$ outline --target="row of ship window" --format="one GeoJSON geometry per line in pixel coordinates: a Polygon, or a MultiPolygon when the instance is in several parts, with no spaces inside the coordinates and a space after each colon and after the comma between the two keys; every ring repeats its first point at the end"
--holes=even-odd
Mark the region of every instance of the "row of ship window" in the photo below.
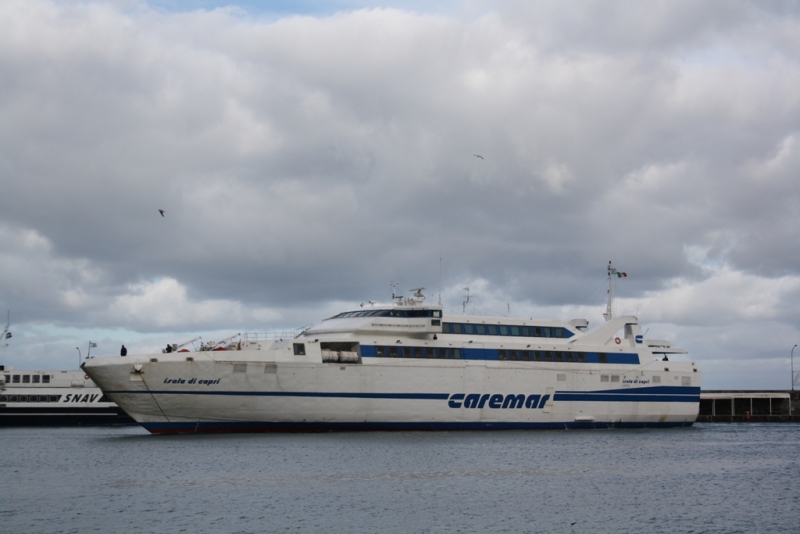
{"type": "MultiPolygon", "coordinates": [[[[448,333],[474,335],[513,336],[547,338],[568,338],[574,335],[571,331],[562,327],[529,326],[521,325],[503,325],[444,322],[442,326],[442,333],[448,333]]],[[[400,317],[409,318],[430,317],[441,318],[441,311],[437,310],[363,310],[341,313],[331,318],[333,319],[356,317],[400,317]]],[[[433,322],[434,327],[439,323],[433,322]]]]}
{"type": "Polygon", "coordinates": [[[364,310],[340,313],[330,319],[334,319],[356,317],[393,317],[416,318],[432,317],[441,318],[441,310],[392,310],[364,310]]]}
{"type": "Polygon", "coordinates": [[[0,395],[0,402],[59,402],[61,395],[0,395]]]}
{"type": "Polygon", "coordinates": [[[461,352],[460,348],[418,347],[375,346],[376,357],[405,358],[421,358],[444,359],[461,359],[461,352]]]}
{"type": "Polygon", "coordinates": [[[18,375],[14,375],[5,375],[5,383],[40,383],[41,378],[41,383],[50,383],[50,375],[18,375]]]}
{"type": "MultiPolygon", "coordinates": [[[[461,359],[461,348],[417,347],[375,346],[376,357],[403,358],[448,359],[461,359]]],[[[559,362],[574,362],[587,363],[586,353],[580,353],[553,351],[541,351],[498,349],[498,360],[509,361],[536,361],[559,362]]],[[[598,353],[598,363],[609,363],[606,353],[598,353]]]]}
{"type": "Polygon", "coordinates": [[[443,322],[442,327],[442,333],[474,335],[511,336],[546,338],[565,338],[572,337],[573,333],[562,327],[547,327],[515,325],[499,325],[464,323],[455,323],[443,322]]]}
{"type": "MultiPolygon", "coordinates": [[[[499,349],[498,354],[499,360],[523,361],[574,362],[586,363],[586,357],[585,353],[579,353],[552,351],[509,350],[499,349]]],[[[605,354],[599,354],[599,363],[607,363],[607,358],[605,354]]]]}

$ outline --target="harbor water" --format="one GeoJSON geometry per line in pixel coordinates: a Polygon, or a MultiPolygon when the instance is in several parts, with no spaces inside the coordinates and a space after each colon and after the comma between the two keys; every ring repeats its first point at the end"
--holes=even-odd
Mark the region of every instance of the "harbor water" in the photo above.
{"type": "Polygon", "coordinates": [[[800,533],[800,424],[699,424],[687,429],[639,430],[362,433],[152,436],[138,427],[92,428],[0,428],[0,532],[7,533],[161,533],[354,532],[731,533],[800,533]]]}

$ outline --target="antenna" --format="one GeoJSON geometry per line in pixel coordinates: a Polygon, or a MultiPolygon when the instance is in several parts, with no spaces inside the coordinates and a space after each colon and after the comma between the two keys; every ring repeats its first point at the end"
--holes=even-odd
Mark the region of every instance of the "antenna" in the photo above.
{"type": "Polygon", "coordinates": [[[442,306],[441,294],[442,280],[442,267],[443,245],[443,219],[442,221],[440,233],[440,247],[439,270],[439,284],[438,305],[442,306]]]}
{"type": "Polygon", "coordinates": [[[466,291],[466,299],[463,301],[462,306],[462,314],[465,314],[467,305],[468,305],[470,301],[469,288],[470,287],[466,287],[462,288],[466,291]]]}
{"type": "Polygon", "coordinates": [[[397,288],[399,284],[395,282],[391,281],[390,284],[391,289],[392,287],[392,301],[396,300],[396,294],[397,288]]]}

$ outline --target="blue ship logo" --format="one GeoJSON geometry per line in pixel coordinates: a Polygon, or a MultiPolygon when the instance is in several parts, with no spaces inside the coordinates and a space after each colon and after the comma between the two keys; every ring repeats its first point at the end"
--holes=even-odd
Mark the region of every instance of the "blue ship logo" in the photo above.
{"type": "Polygon", "coordinates": [[[460,408],[475,409],[481,409],[485,407],[493,409],[509,409],[513,408],[542,409],[551,395],[543,395],[533,394],[529,395],[521,394],[469,394],[457,393],[449,396],[448,401],[448,407],[456,409],[460,408]]]}

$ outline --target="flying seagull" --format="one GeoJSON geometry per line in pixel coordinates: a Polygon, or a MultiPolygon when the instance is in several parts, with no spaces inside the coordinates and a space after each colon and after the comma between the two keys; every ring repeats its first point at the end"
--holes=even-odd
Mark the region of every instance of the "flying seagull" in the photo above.
{"type": "Polygon", "coordinates": [[[165,211],[162,209],[160,209],[158,210],[162,217],[164,217],[165,211]]]}
{"type": "Polygon", "coordinates": [[[474,154],[474,157],[481,158],[479,159],[484,159],[483,156],[476,154],[474,154]]]}

